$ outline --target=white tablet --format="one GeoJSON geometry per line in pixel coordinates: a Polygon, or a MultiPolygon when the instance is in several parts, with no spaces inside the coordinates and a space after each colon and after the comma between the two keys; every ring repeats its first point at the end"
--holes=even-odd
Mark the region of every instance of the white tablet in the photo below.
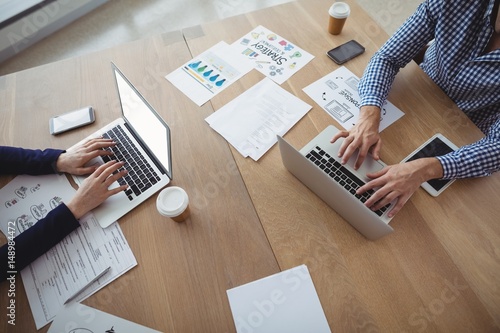
{"type": "MultiPolygon", "coordinates": [[[[443,134],[438,133],[433,136],[413,152],[400,163],[402,163],[411,161],[419,158],[428,157],[432,157],[441,156],[451,152],[459,148],[449,140],[442,135],[443,134]]],[[[437,196],[445,190],[454,180],[433,179],[428,181],[421,184],[421,187],[433,196],[437,196]]]]}

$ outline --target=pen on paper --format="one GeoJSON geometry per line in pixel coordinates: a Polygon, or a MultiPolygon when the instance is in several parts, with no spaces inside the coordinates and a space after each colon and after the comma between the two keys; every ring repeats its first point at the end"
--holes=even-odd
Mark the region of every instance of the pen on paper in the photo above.
{"type": "Polygon", "coordinates": [[[100,278],[108,272],[111,268],[112,267],[107,267],[107,268],[90,281],[74,294],[70,297],[64,302],[64,305],[76,298],[79,295],[89,286],[100,278]]]}

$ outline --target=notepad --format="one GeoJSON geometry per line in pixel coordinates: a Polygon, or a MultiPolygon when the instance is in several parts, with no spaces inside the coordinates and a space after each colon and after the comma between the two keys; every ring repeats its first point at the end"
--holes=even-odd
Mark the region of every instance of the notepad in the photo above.
{"type": "Polygon", "coordinates": [[[227,290],[230,305],[237,333],[274,333],[278,332],[297,333],[304,333],[308,332],[323,333],[331,332],[311,277],[306,265],[302,265],[262,279],[231,289],[227,290]]]}

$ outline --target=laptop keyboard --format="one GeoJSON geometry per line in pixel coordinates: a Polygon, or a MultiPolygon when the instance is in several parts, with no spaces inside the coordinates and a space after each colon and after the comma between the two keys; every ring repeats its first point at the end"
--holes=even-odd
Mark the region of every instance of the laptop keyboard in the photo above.
{"type": "Polygon", "coordinates": [[[120,124],[103,134],[103,138],[112,139],[117,143],[116,145],[105,149],[112,152],[114,156],[101,156],[105,163],[113,159],[125,162],[124,166],[116,171],[119,172],[124,169],[128,170],[128,174],[118,180],[119,185],[123,185],[128,184],[129,188],[125,191],[130,201],[144,192],[159,181],[161,179],[124,131],[120,124]]]}
{"type": "MultiPolygon", "coordinates": [[[[374,192],[373,190],[369,190],[362,194],[356,194],[357,189],[366,184],[346,168],[318,146],[317,146],[309,152],[305,157],[315,164],[329,176],[338,183],[359,200],[364,203],[372,196],[374,192]]],[[[389,204],[374,212],[379,216],[381,216],[386,212],[390,205],[389,204]]]]}

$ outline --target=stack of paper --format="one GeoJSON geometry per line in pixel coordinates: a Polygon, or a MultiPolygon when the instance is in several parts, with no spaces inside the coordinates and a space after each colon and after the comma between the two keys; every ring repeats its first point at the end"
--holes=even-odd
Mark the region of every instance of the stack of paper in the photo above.
{"type": "Polygon", "coordinates": [[[267,152],[277,141],[276,135],[283,135],[312,108],[312,107],[288,92],[266,77],[261,81],[205,119],[210,126],[220,134],[244,156],[257,160],[267,152]]]}
{"type": "MultiPolygon", "coordinates": [[[[38,329],[50,322],[63,307],[64,302],[78,291],[85,287],[85,292],[76,297],[75,301],[80,301],[88,297],[135,266],[137,262],[117,222],[103,230],[91,212],[80,220],[81,227],[70,234],[58,244],[23,270],[21,274],[31,309],[38,329]],[[88,284],[107,267],[112,267],[107,274],[90,285],[88,284]]],[[[68,202],[73,196],[75,192],[64,175],[29,176],[20,175],[0,190],[0,196],[6,199],[5,205],[0,206],[1,228],[4,233],[8,235],[8,221],[14,221],[16,229],[16,236],[21,233],[46,216],[48,212],[64,201],[68,202]]]]}

